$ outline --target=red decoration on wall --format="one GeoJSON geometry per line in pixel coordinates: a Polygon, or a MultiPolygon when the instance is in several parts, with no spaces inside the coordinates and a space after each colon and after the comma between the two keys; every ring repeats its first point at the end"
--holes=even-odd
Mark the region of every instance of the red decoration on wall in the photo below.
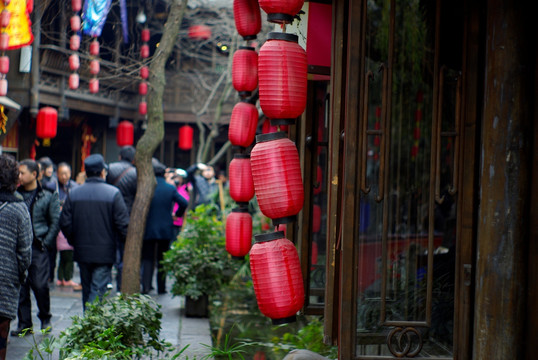
{"type": "Polygon", "coordinates": [[[304,192],[298,151],[294,143],[286,137],[286,133],[278,132],[276,133],[257,135],[257,143],[251,151],[251,166],[255,191],[260,209],[264,215],[272,219],[275,225],[295,221],[295,215],[302,209],[304,200],[304,192]]]}
{"type": "Polygon", "coordinates": [[[134,142],[134,126],[131,122],[124,120],[119,123],[117,128],[116,137],[117,144],[119,147],[128,146],[132,146],[134,142]]]}
{"type": "Polygon", "coordinates": [[[252,92],[258,87],[258,55],[253,47],[248,47],[240,47],[234,54],[232,68],[232,83],[235,90],[239,92],[240,97],[244,98],[250,96],[252,92]]]}
{"type": "Polygon", "coordinates": [[[51,107],[43,107],[38,111],[36,123],[36,136],[43,139],[48,138],[54,138],[57,133],[57,123],[58,113],[56,109],[51,107]]]}
{"type": "Polygon", "coordinates": [[[141,101],[139,104],[139,113],[142,115],[146,115],[147,113],[147,102],[145,101],[141,101]]]}
{"type": "Polygon", "coordinates": [[[235,154],[234,159],[230,162],[229,169],[229,192],[233,200],[239,203],[247,203],[254,197],[254,186],[251,169],[250,156],[246,154],[235,154]]]}
{"type": "Polygon", "coordinates": [[[206,40],[210,38],[212,33],[210,27],[205,25],[194,25],[188,28],[188,37],[195,40],[206,40]]]}
{"type": "Polygon", "coordinates": [[[261,11],[257,0],[234,0],[234,8],[233,6],[235,25],[238,33],[242,36],[244,40],[254,40],[261,29],[261,11]]]}
{"type": "Polygon", "coordinates": [[[149,76],[149,68],[146,66],[142,66],[140,69],[140,77],[143,79],[147,79],[149,76]]]}
{"type": "Polygon", "coordinates": [[[226,228],[225,232],[226,236],[226,251],[235,258],[242,259],[249,253],[252,243],[252,218],[247,209],[241,207],[233,209],[226,219],[226,228]]]}
{"type": "Polygon", "coordinates": [[[183,150],[189,150],[192,148],[193,144],[193,140],[194,130],[191,126],[187,125],[186,125],[179,127],[178,136],[179,139],[178,144],[178,148],[182,149],[183,150]]]}
{"type": "Polygon", "coordinates": [[[255,105],[245,102],[239,102],[234,107],[232,111],[228,132],[228,137],[231,143],[236,146],[240,146],[245,148],[250,146],[254,140],[258,121],[258,111],[255,105]]]}
{"type": "Polygon", "coordinates": [[[258,69],[259,79],[259,99],[262,110],[267,117],[273,119],[272,123],[276,124],[274,119],[285,119],[282,124],[292,124],[296,118],[302,114],[306,106],[307,91],[307,69],[306,52],[297,44],[298,39],[297,35],[272,32],[265,43],[261,48],[259,54],[259,65],[258,69]]]}
{"type": "Polygon", "coordinates": [[[284,237],[283,232],[255,235],[255,242],[250,251],[250,263],[253,285],[259,309],[266,316],[272,319],[273,324],[281,324],[296,321],[296,314],[304,305],[304,288],[299,256],[293,243],[284,237]]]}
{"type": "Polygon", "coordinates": [[[299,13],[304,3],[304,0],[259,0],[259,5],[267,14],[267,20],[274,23],[289,23],[293,22],[294,16],[299,13]]]}

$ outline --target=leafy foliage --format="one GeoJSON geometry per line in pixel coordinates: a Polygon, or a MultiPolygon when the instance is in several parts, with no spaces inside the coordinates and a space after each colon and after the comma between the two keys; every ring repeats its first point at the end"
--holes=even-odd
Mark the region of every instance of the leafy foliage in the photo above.
{"type": "Polygon", "coordinates": [[[211,296],[215,294],[223,285],[229,281],[235,272],[236,265],[226,251],[225,244],[224,226],[217,216],[217,208],[213,205],[200,205],[195,210],[188,213],[185,224],[179,237],[165,254],[162,263],[165,269],[174,279],[171,291],[173,295],[185,295],[195,299],[205,294],[211,296]]]}

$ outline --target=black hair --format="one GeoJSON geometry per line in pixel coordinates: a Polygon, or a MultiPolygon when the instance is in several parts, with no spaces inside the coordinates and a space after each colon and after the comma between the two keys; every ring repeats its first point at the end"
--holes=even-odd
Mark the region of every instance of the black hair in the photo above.
{"type": "Polygon", "coordinates": [[[39,166],[37,162],[31,159],[25,159],[21,161],[20,161],[19,165],[25,165],[31,173],[32,172],[36,171],[36,176],[38,176],[40,171],[39,166]]]}
{"type": "Polygon", "coordinates": [[[57,167],[59,169],[61,167],[67,167],[70,171],[72,170],[70,165],[66,162],[60,162],[57,167]]]}
{"type": "Polygon", "coordinates": [[[19,177],[19,173],[18,164],[14,158],[10,155],[4,154],[0,154],[0,191],[4,191],[12,193],[16,190],[18,182],[19,177]]]}
{"type": "Polygon", "coordinates": [[[41,157],[37,162],[42,165],[42,169],[45,169],[52,166],[53,167],[54,167],[54,163],[53,162],[50,158],[51,157],[41,157]]]}
{"type": "Polygon", "coordinates": [[[133,162],[135,155],[136,150],[135,149],[133,146],[125,146],[121,148],[120,153],[120,157],[121,159],[129,162],[133,162]]]}

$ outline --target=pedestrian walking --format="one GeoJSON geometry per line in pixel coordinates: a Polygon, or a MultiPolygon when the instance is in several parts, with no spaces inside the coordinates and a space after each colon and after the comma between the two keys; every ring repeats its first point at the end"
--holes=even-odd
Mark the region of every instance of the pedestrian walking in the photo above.
{"type": "Polygon", "coordinates": [[[111,270],[116,258],[116,237],[120,237],[121,241],[125,241],[129,219],[129,215],[123,198],[118,188],[106,183],[107,168],[102,155],[93,153],[84,160],[87,179],[85,183],[71,191],[64,204],[60,220],[60,226],[70,245],[74,246],[74,259],[79,265],[81,278],[83,309],[87,308],[85,303],[92,302],[97,298],[101,298],[107,292],[107,286],[111,281],[111,270]]]}
{"type": "Polygon", "coordinates": [[[26,159],[19,162],[19,180],[20,184],[18,191],[23,197],[30,214],[33,231],[32,258],[27,281],[21,286],[18,310],[18,328],[11,332],[11,336],[17,336],[26,328],[32,329],[31,301],[30,288],[34,293],[39,312],[38,317],[41,321],[41,330],[49,328],[52,315],[50,311],[49,266],[49,249],[55,249],[59,227],[60,205],[57,192],[43,188],[37,179],[39,172],[39,166],[34,160],[26,159]]]}
{"type": "Polygon", "coordinates": [[[201,204],[207,204],[211,202],[213,196],[218,192],[219,188],[215,178],[215,172],[213,167],[202,163],[198,163],[190,166],[186,171],[187,175],[186,180],[191,183],[193,187],[194,207],[195,207],[201,204]],[[201,170],[201,175],[197,174],[197,170],[201,170]]]}
{"type": "Polygon", "coordinates": [[[0,360],[5,360],[7,348],[7,338],[9,333],[10,323],[17,316],[18,301],[21,284],[26,280],[27,270],[31,262],[31,249],[33,237],[30,215],[22,197],[15,193],[19,179],[19,168],[17,162],[8,155],[0,154],[0,260],[0,275],[0,323],[0,360]]]}
{"type": "Polygon", "coordinates": [[[155,264],[157,260],[157,290],[160,295],[166,293],[166,274],[161,264],[163,258],[163,254],[169,249],[170,243],[174,236],[174,232],[172,210],[175,203],[179,206],[174,215],[181,218],[188,205],[188,201],[178,193],[177,189],[172,185],[166,182],[165,177],[166,166],[154,158],[152,163],[157,182],[154,194],[150,206],[147,218],[142,251],[142,261],[141,265],[142,281],[142,293],[147,294],[151,290],[155,264]]]}

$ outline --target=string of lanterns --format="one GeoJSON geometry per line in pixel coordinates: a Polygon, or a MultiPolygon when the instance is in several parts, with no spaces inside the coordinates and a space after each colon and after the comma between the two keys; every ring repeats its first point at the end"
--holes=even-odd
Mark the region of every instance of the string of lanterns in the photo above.
{"type": "MultiPolygon", "coordinates": [[[[0,53],[1,51],[0,60],[0,96],[6,96],[8,88],[8,82],[6,76],[9,71],[9,58],[6,54],[6,50],[8,50],[9,46],[9,35],[7,32],[7,28],[9,25],[11,17],[11,13],[6,7],[0,12],[0,26],[1,30],[0,37],[0,53]]],[[[8,0],[3,1],[5,7],[11,2],[8,0]]]]}

